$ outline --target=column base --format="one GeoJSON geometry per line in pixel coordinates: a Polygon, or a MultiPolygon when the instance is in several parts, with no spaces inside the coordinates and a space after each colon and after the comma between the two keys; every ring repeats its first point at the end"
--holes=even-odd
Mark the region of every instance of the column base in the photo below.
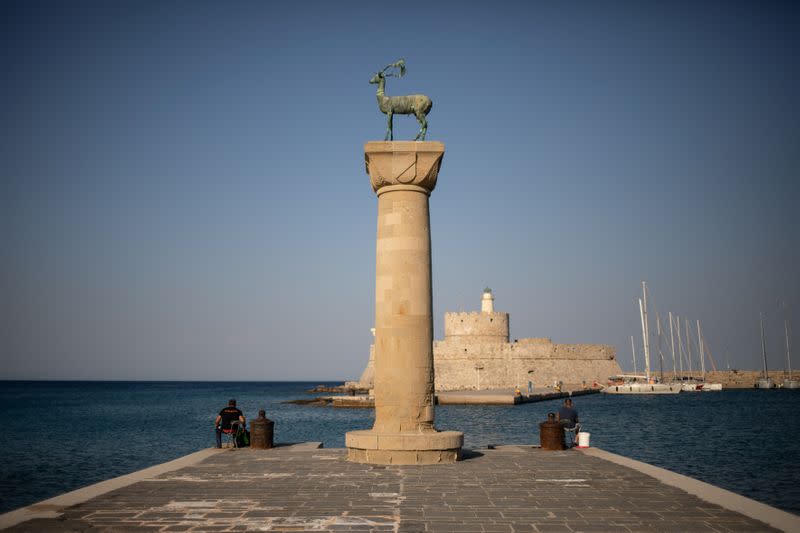
{"type": "Polygon", "coordinates": [[[346,433],[346,445],[348,449],[348,460],[353,462],[379,464],[417,465],[454,463],[461,458],[461,449],[463,445],[463,433],[455,431],[434,431],[419,433],[379,433],[372,430],[360,430],[346,433]]]}

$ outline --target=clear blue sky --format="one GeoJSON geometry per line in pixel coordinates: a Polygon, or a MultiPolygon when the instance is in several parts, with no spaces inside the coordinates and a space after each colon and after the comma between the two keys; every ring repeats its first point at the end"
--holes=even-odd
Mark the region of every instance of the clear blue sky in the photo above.
{"type": "MultiPolygon", "coordinates": [[[[373,319],[376,200],[363,167],[363,142],[383,138],[385,123],[368,80],[376,70],[404,56],[408,76],[389,80],[387,94],[425,93],[433,99],[428,139],[444,141],[447,150],[431,206],[436,338],[441,338],[444,311],[477,310],[484,285],[494,288],[497,308],[511,313],[512,337],[549,336],[558,342],[599,342],[617,345],[623,366],[630,366],[629,336],[640,332],[637,303],[641,279],[648,280],[658,309],[700,320],[718,364],[728,351],[732,367],[755,368],[760,364],[758,311],[767,311],[770,365],[783,367],[783,324],[775,300],[788,302],[797,342],[800,258],[798,213],[800,157],[800,15],[794,2],[177,2],[4,2],[0,6],[0,177],[0,378],[227,379],[342,379],[358,377],[366,361],[373,319]]],[[[414,138],[416,121],[402,116],[395,119],[396,138],[414,138]]]]}

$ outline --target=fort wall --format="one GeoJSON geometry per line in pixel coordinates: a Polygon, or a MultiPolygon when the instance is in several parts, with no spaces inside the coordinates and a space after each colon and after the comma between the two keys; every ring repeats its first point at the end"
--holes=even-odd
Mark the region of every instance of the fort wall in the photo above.
{"type": "MultiPolygon", "coordinates": [[[[464,336],[457,336],[441,341],[433,341],[435,389],[441,391],[526,387],[528,379],[537,386],[550,385],[557,381],[573,384],[600,382],[604,384],[608,377],[621,373],[616,357],[616,350],[613,346],[601,344],[555,344],[548,338],[520,339],[516,342],[489,342],[464,336]]],[[[370,359],[361,377],[359,386],[372,388],[375,351],[373,344],[370,348],[370,359]]]]}
{"type": "Polygon", "coordinates": [[[435,388],[440,391],[524,387],[529,379],[539,386],[560,381],[571,384],[605,382],[609,376],[620,373],[620,368],[616,360],[616,350],[613,346],[598,344],[558,344],[546,339],[521,339],[517,342],[507,343],[488,343],[464,337],[434,342],[435,388]]]}
{"type": "MultiPolygon", "coordinates": [[[[524,338],[509,342],[509,314],[492,311],[477,312],[447,312],[444,317],[445,339],[433,342],[435,385],[436,391],[466,390],[525,387],[530,379],[535,386],[550,385],[557,381],[572,384],[605,382],[609,376],[621,373],[616,357],[616,347],[603,344],[559,344],[546,337],[524,338]]],[[[360,386],[371,388],[376,354],[374,344],[370,349],[370,360],[361,377],[360,386]]],[[[484,302],[491,293],[487,290],[484,294],[484,302]]]]}

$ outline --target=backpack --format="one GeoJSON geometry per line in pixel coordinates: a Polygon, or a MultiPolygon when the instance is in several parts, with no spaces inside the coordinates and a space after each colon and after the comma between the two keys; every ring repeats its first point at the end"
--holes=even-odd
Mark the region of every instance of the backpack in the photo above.
{"type": "Polygon", "coordinates": [[[238,433],[237,437],[237,447],[248,447],[250,444],[250,430],[245,430],[238,433]]]}

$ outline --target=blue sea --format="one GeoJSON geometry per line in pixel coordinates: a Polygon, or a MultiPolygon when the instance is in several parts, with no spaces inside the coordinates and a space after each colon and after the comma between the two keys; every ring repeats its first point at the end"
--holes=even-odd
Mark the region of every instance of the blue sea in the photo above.
{"type": "MultiPolygon", "coordinates": [[[[235,397],[247,417],[253,419],[261,407],[275,423],[276,442],[322,441],[327,448],[343,447],[345,431],[370,428],[374,418],[372,409],[339,409],[288,404],[283,401],[310,397],[304,392],[317,382],[34,382],[0,381],[0,413],[5,428],[0,435],[3,458],[0,474],[0,513],[94,483],[167,461],[214,444],[213,420],[230,397],[235,397]]],[[[582,396],[574,400],[585,429],[591,433],[591,445],[691,476],[800,515],[800,390],[730,390],[719,393],[686,393],[664,396],[582,396]]],[[[514,406],[439,406],[436,410],[436,428],[462,430],[465,434],[465,447],[475,449],[498,443],[538,444],[538,423],[546,419],[547,412],[557,410],[558,400],[514,406]]]]}

